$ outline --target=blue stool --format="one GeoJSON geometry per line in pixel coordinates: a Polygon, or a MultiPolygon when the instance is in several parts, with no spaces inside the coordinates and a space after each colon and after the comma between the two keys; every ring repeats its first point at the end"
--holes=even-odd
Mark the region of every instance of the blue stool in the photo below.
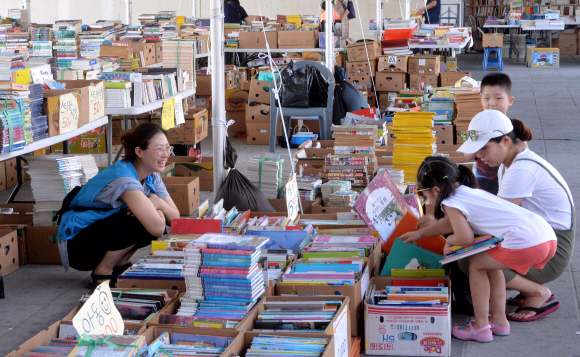
{"type": "Polygon", "coordinates": [[[482,71],[487,71],[487,67],[490,66],[494,67],[498,67],[500,71],[503,71],[503,60],[502,47],[485,47],[484,50],[484,55],[482,67],[482,71]],[[495,52],[497,56],[497,59],[493,60],[489,60],[489,56],[490,52],[495,52]]]}

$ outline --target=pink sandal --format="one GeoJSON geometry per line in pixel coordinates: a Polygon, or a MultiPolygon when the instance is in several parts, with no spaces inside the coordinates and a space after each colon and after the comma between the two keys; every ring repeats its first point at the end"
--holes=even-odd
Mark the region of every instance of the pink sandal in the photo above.
{"type": "Polygon", "coordinates": [[[494,335],[501,336],[508,336],[510,333],[510,325],[504,326],[500,326],[494,325],[490,323],[491,327],[491,330],[494,335]]]}
{"type": "Polygon", "coordinates": [[[473,325],[474,321],[473,320],[461,326],[457,326],[453,327],[452,334],[454,337],[463,340],[471,340],[479,342],[489,342],[493,341],[493,335],[491,331],[483,333],[483,331],[493,328],[489,324],[477,330],[474,330],[473,325]],[[470,331],[462,330],[468,326],[470,327],[470,331]]]}

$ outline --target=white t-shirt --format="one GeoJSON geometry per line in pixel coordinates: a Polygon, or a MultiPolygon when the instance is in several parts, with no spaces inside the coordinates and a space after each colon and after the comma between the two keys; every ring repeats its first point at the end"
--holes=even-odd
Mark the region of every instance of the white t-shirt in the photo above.
{"type": "Polygon", "coordinates": [[[560,185],[546,170],[536,163],[528,160],[517,160],[522,159],[530,159],[542,163],[570,192],[567,184],[555,168],[542,158],[526,148],[524,151],[517,155],[512,165],[506,170],[504,164],[500,165],[498,172],[499,189],[498,196],[510,199],[523,198],[521,206],[537,214],[545,219],[553,229],[566,230],[571,228],[572,212],[567,193],[560,185]]]}
{"type": "Polygon", "coordinates": [[[442,201],[443,206],[456,208],[463,213],[474,233],[478,235],[492,234],[494,236],[503,238],[502,247],[509,249],[522,249],[538,245],[556,239],[554,231],[544,219],[530,211],[480,189],[473,189],[462,185],[456,189],[455,194],[442,201]]]}

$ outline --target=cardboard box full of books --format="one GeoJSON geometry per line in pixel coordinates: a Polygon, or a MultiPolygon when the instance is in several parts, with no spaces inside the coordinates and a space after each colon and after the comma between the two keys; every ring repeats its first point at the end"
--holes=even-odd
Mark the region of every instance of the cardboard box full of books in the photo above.
{"type": "Polygon", "coordinates": [[[91,122],[106,115],[105,90],[105,81],[87,80],[63,80],[65,81],[58,81],[63,84],[68,89],[79,89],[81,94],[80,101],[80,112],[79,127],[89,122],[91,122]]]}
{"type": "Polygon", "coordinates": [[[435,281],[442,284],[450,289],[450,282],[448,278],[416,278],[382,277],[378,276],[371,279],[364,301],[365,353],[371,355],[423,356],[437,355],[442,356],[450,356],[451,332],[451,297],[449,294],[447,307],[426,307],[419,309],[405,309],[403,312],[400,306],[377,305],[369,302],[369,296],[374,289],[379,290],[393,285],[393,281],[410,281],[414,280],[435,281]]]}
{"type": "Polygon", "coordinates": [[[283,49],[311,49],[317,48],[318,40],[318,31],[281,31],[277,32],[278,36],[278,48],[283,49]]]}
{"type": "MultiPolygon", "coordinates": [[[[226,337],[234,339],[230,343],[228,347],[232,345],[240,345],[239,341],[243,343],[244,333],[230,329],[213,329],[209,330],[206,328],[185,327],[171,326],[155,326],[147,329],[143,334],[145,337],[148,344],[150,344],[162,334],[166,332],[170,335],[177,334],[181,336],[186,335],[193,335],[205,337],[203,341],[208,345],[214,345],[213,347],[219,347],[212,342],[212,338],[217,337],[226,337]]],[[[183,341],[176,341],[176,344],[192,345],[195,343],[186,339],[183,341]]],[[[226,357],[225,352],[220,355],[226,357]]]]}
{"type": "Polygon", "coordinates": [[[170,196],[178,209],[181,216],[190,216],[198,208],[200,203],[199,200],[199,177],[166,177],[162,179],[170,196]]]}
{"type": "Polygon", "coordinates": [[[44,93],[43,112],[48,116],[49,136],[51,137],[77,129],[81,125],[83,124],[80,111],[81,106],[80,102],[81,92],[77,89],[67,89],[65,90],[46,90],[44,93]],[[73,93],[72,97],[67,95],[73,93]]]}
{"type": "MultiPolygon", "coordinates": [[[[244,356],[247,350],[251,347],[253,339],[260,336],[265,334],[257,332],[243,332],[243,339],[236,339],[225,351],[221,356],[244,356]]],[[[335,348],[334,337],[332,336],[326,336],[329,341],[324,351],[319,357],[334,357],[336,354],[335,348]]],[[[275,331],[277,332],[269,332],[268,335],[283,336],[295,337],[312,338],[311,333],[295,333],[291,334],[275,331]]]]}
{"type": "Polygon", "coordinates": [[[200,177],[200,191],[213,191],[213,157],[203,157],[201,162],[196,162],[196,157],[184,157],[172,156],[168,159],[168,163],[175,163],[175,177],[200,177]]]}
{"type": "MultiPolygon", "coordinates": [[[[363,330],[363,299],[369,285],[370,278],[379,273],[379,264],[382,254],[380,244],[378,244],[370,255],[364,268],[361,277],[354,286],[335,286],[313,285],[281,285],[279,282],[276,286],[276,295],[296,294],[305,295],[341,295],[349,297],[349,308],[351,319],[351,336],[362,336],[363,330]]],[[[340,226],[341,229],[346,226],[340,226]]]]}
{"type": "MultiPolygon", "coordinates": [[[[207,137],[209,124],[208,112],[205,108],[196,109],[191,109],[188,113],[184,115],[185,123],[177,127],[167,130],[167,137],[170,144],[195,145],[207,137]]],[[[160,125],[161,117],[160,112],[156,112],[152,117],[152,122],[160,125]]]]}

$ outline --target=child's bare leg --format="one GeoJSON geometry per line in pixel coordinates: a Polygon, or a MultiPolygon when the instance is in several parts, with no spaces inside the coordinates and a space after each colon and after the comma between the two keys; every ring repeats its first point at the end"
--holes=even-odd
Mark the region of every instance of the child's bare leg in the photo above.
{"type": "Polygon", "coordinates": [[[505,279],[502,270],[490,270],[487,274],[489,279],[490,287],[490,293],[491,315],[489,322],[497,326],[508,326],[509,324],[505,314],[506,286],[505,279]]]}

